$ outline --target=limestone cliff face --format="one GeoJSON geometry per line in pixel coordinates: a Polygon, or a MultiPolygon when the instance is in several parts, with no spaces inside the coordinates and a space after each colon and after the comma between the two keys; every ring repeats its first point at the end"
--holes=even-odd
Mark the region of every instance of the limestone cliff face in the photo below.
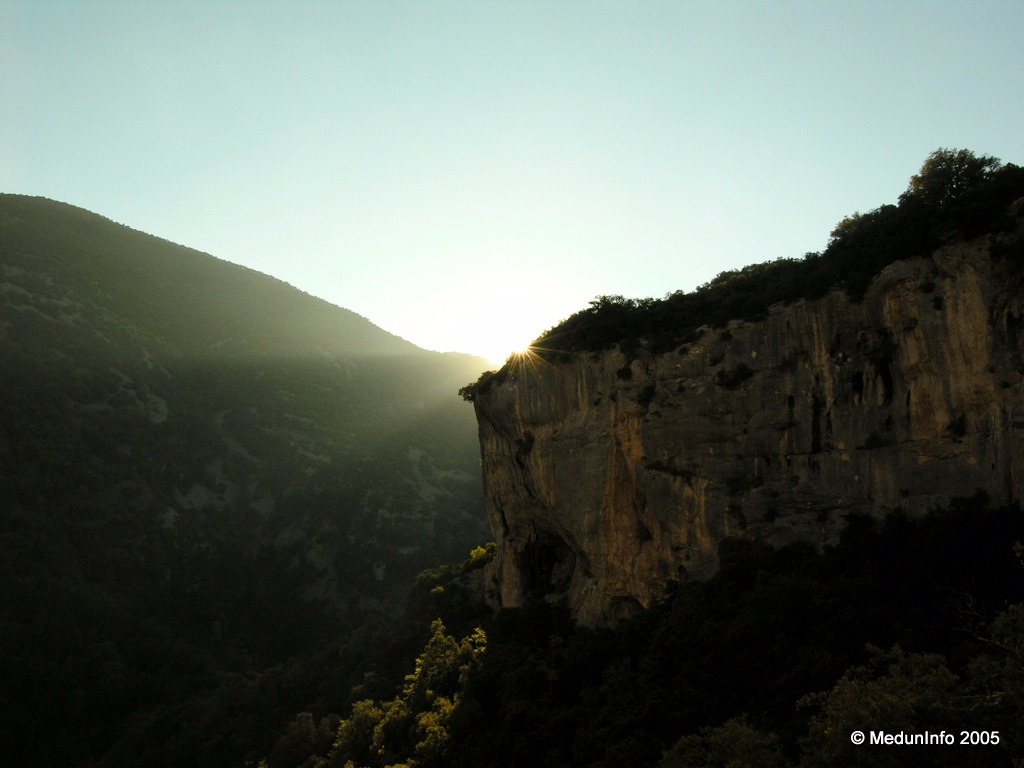
{"type": "Polygon", "coordinates": [[[577,619],[584,624],[610,623],[656,600],[681,571],[700,579],[718,569],[717,545],[726,537],[745,537],[779,545],[796,540],[833,542],[851,511],[880,516],[898,507],[916,513],[984,488],[996,503],[1024,497],[1024,293],[989,256],[987,240],[940,250],[930,257],[894,263],[882,272],[859,304],[837,290],[821,299],[774,307],[761,322],[734,322],[725,329],[704,329],[697,342],[660,356],[641,350],[629,361],[617,350],[552,364],[526,365],[476,396],[487,510],[499,553],[488,575],[492,597],[507,607],[519,606],[531,592],[566,598],[577,619]]]}

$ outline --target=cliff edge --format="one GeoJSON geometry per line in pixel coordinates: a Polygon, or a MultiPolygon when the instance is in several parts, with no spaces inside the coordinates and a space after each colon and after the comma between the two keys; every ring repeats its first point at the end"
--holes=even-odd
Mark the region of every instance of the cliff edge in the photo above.
{"type": "Polygon", "coordinates": [[[773,305],[762,319],[700,328],[694,341],[663,353],[642,342],[627,354],[618,347],[553,359],[521,358],[473,396],[479,425],[487,515],[499,549],[486,579],[493,600],[505,607],[521,606],[530,596],[567,600],[575,619],[586,625],[609,624],[655,602],[674,579],[709,577],[718,567],[718,545],[729,536],[780,545],[803,539],[821,546],[836,540],[851,512],[880,517],[899,508],[915,514],[982,489],[998,504],[1024,496],[1024,311],[1019,265],[993,256],[994,244],[1021,240],[1019,232],[944,245],[927,256],[895,261],[879,272],[858,302],[837,288],[816,299],[773,305]]]}

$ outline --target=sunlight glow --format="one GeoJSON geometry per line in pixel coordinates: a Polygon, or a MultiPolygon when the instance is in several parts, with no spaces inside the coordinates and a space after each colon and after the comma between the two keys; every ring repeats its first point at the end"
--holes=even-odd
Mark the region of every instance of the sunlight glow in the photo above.
{"type": "Polygon", "coordinates": [[[479,353],[495,366],[499,367],[508,362],[513,363],[531,355],[531,348],[529,344],[510,342],[504,338],[483,340],[478,343],[479,353]]]}
{"type": "Polygon", "coordinates": [[[0,82],[0,160],[5,190],[58,199],[285,280],[428,350],[471,352],[500,367],[511,352],[604,294],[645,297],[692,289],[725,270],[821,249],[831,228],[848,213],[895,199],[930,150],[952,143],[1013,162],[1024,157],[1021,98],[1004,87],[1009,74],[1024,69],[1024,50],[1016,36],[1024,18],[1024,3],[945,3],[941,14],[928,14],[923,3],[601,3],[478,3],[343,3],[258,3],[258,13],[236,13],[225,3],[172,3],[0,2],[0,63],[23,75],[0,82]],[[118,152],[82,152],[82,146],[104,146],[115,136],[118,152]],[[950,89],[964,99],[950,110],[950,89]]]}
{"type": "Polygon", "coordinates": [[[532,344],[524,349],[514,353],[507,359],[512,374],[520,374],[528,373],[537,374],[543,369],[551,367],[550,356],[546,357],[544,353],[555,353],[555,350],[537,345],[532,344]]]}

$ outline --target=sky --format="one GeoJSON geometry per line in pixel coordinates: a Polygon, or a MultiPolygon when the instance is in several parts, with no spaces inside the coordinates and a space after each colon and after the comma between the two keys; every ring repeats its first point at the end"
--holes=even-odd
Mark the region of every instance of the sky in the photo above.
{"type": "Polygon", "coordinates": [[[725,270],[823,249],[834,226],[846,215],[894,202],[932,150],[959,147],[1024,165],[1024,2],[999,0],[587,2],[551,1],[201,2],[197,0],[0,0],[0,191],[49,197],[268,274],[352,311],[424,348],[475,353],[497,363],[601,294],[647,297],[692,290],[725,270]]]}

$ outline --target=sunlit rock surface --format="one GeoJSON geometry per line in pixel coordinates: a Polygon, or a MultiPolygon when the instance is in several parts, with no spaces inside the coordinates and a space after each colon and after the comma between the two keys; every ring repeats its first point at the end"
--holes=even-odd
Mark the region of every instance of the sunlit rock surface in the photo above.
{"type": "Polygon", "coordinates": [[[705,578],[718,568],[718,545],[725,537],[743,537],[781,545],[798,539],[820,544],[835,541],[849,512],[881,516],[898,507],[915,514],[982,488],[997,504],[1024,496],[1024,315],[1020,284],[990,258],[987,240],[943,249],[929,257],[893,263],[879,275],[860,304],[838,290],[821,299],[774,307],[765,320],[704,329],[697,342],[660,356],[641,349],[631,361],[615,350],[556,363],[525,366],[476,396],[487,510],[499,553],[487,576],[492,598],[506,607],[520,606],[531,593],[566,599],[578,621],[587,625],[610,623],[656,601],[674,578],[705,578]]]}

